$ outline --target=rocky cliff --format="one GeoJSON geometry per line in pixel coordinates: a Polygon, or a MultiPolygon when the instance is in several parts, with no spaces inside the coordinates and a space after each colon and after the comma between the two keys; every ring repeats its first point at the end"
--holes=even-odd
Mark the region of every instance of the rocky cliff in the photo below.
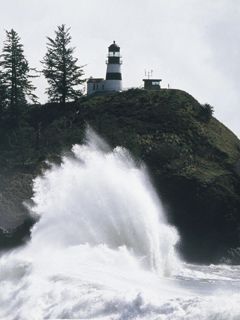
{"type": "Polygon", "coordinates": [[[0,131],[0,234],[0,246],[17,245],[28,233],[32,220],[28,215],[25,204],[32,197],[31,181],[46,166],[44,159],[60,163],[61,153],[70,151],[72,144],[82,143],[87,122],[113,146],[122,145],[129,149],[137,159],[146,163],[156,187],[168,213],[169,221],[177,227],[182,239],[179,249],[188,260],[199,262],[216,262],[223,258],[237,262],[240,243],[240,141],[232,132],[211,115],[209,106],[203,106],[187,93],[179,90],[162,90],[158,92],[139,90],[130,90],[125,92],[93,97],[83,97],[76,103],[71,103],[64,106],[56,104],[49,104],[42,106],[32,106],[17,123],[7,118],[2,119],[0,131]]]}

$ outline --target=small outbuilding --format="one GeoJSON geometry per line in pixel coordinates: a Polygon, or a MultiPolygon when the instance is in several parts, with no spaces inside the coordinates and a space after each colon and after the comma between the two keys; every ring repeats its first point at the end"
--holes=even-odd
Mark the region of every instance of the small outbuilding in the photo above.
{"type": "Polygon", "coordinates": [[[89,95],[93,94],[97,92],[101,92],[105,90],[105,83],[103,78],[94,78],[90,77],[87,82],[87,94],[89,95]]]}
{"type": "Polygon", "coordinates": [[[144,83],[144,89],[147,90],[160,90],[161,88],[160,82],[163,80],[160,79],[143,79],[144,83]]]}

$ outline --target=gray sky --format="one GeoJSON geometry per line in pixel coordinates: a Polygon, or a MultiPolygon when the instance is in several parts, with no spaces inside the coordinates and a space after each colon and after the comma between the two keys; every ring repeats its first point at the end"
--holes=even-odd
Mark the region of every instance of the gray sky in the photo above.
{"type": "MultiPolygon", "coordinates": [[[[71,27],[72,45],[76,47],[76,55],[82,65],[87,64],[85,71],[86,76],[104,77],[106,69],[105,61],[108,47],[114,39],[120,45],[123,58],[123,87],[141,87],[145,69],[154,69],[154,77],[161,77],[165,88],[169,83],[171,87],[186,90],[202,103],[209,103],[215,107],[215,116],[240,136],[240,91],[238,87],[240,70],[240,0],[234,0],[66,0],[2,0],[0,15],[0,45],[6,37],[4,30],[14,28],[19,34],[24,45],[26,55],[32,67],[40,67],[40,62],[46,51],[46,36],[53,37],[57,25],[64,24],[71,27]]],[[[37,79],[38,93],[42,102],[46,101],[44,90],[46,86],[45,79],[37,79]]]]}

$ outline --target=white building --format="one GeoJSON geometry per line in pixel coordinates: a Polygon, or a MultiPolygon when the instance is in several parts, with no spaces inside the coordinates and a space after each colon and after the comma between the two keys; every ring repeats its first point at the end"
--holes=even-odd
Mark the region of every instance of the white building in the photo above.
{"type": "Polygon", "coordinates": [[[114,42],[108,48],[107,66],[106,79],[100,78],[96,78],[90,77],[87,82],[87,95],[91,95],[97,93],[111,92],[114,91],[118,92],[122,90],[122,83],[121,64],[120,47],[114,42]]]}

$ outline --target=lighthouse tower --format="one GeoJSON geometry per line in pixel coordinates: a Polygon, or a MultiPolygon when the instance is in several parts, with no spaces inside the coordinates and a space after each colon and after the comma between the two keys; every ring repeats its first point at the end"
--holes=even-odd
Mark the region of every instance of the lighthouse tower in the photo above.
{"type": "Polygon", "coordinates": [[[87,95],[98,94],[106,94],[109,92],[113,91],[117,91],[118,92],[122,90],[122,84],[121,63],[120,48],[114,41],[108,48],[107,65],[106,80],[102,78],[96,78],[90,77],[87,82],[87,95]]]}
{"type": "Polygon", "coordinates": [[[121,91],[122,89],[122,83],[121,64],[122,64],[121,60],[120,51],[120,47],[115,42],[108,47],[107,68],[105,84],[105,90],[108,91],[121,91]]]}

